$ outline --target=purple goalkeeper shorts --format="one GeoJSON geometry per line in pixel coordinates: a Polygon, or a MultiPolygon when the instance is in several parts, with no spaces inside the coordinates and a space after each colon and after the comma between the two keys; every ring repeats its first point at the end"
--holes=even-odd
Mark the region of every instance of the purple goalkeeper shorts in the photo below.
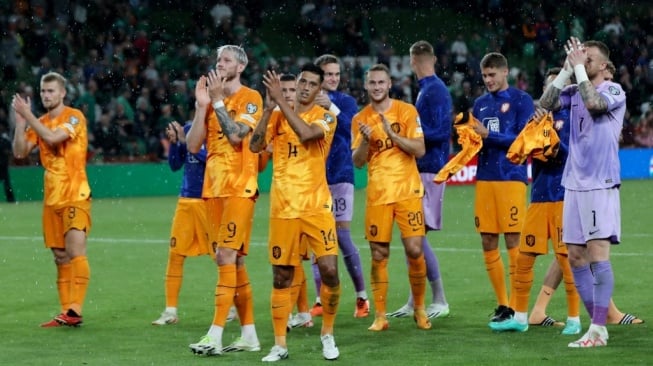
{"type": "Polygon", "coordinates": [[[604,239],[613,244],[618,244],[620,241],[621,223],[619,189],[616,188],[587,191],[579,191],[565,190],[563,208],[563,241],[568,244],[585,244],[590,240],[604,239]]]}
{"type": "Polygon", "coordinates": [[[424,195],[422,200],[425,224],[427,231],[432,230],[441,230],[442,224],[442,211],[445,187],[446,187],[446,182],[439,184],[434,183],[433,179],[436,175],[432,173],[419,173],[424,187],[424,195]]]}
{"type": "Polygon", "coordinates": [[[336,222],[351,222],[353,215],[354,193],[354,185],[350,183],[337,183],[329,186],[332,197],[333,206],[332,211],[336,222]]]}

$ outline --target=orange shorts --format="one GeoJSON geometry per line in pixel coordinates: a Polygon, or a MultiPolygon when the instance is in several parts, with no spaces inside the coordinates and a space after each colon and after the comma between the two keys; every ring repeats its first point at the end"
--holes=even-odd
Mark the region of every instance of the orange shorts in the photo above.
{"type": "Polygon", "coordinates": [[[91,208],[91,200],[85,200],[57,206],[44,206],[43,210],[42,221],[45,246],[51,248],[65,249],[65,235],[69,230],[74,229],[85,231],[87,238],[91,230],[91,218],[90,214],[91,208]]]}
{"type": "Polygon", "coordinates": [[[170,241],[170,251],[183,256],[213,255],[212,246],[209,245],[207,227],[207,218],[205,204],[204,200],[196,198],[189,198],[179,197],[173,219],[171,228],[170,241]]]}
{"type": "Polygon", "coordinates": [[[563,200],[556,202],[536,202],[529,205],[522,230],[519,247],[521,252],[525,252],[539,254],[548,254],[548,239],[551,239],[553,249],[554,253],[567,255],[567,248],[565,244],[562,240],[562,224],[563,200]]]}
{"type": "Polygon", "coordinates": [[[215,252],[218,247],[230,248],[238,251],[239,255],[247,255],[249,251],[255,201],[256,197],[220,197],[218,198],[210,198],[205,201],[207,213],[207,227],[209,242],[215,252]]]}
{"type": "Polygon", "coordinates": [[[319,258],[326,255],[338,255],[338,246],[335,222],[332,212],[324,212],[326,213],[292,219],[284,219],[274,218],[270,219],[269,238],[269,243],[268,247],[270,264],[274,265],[289,266],[300,266],[303,258],[307,256],[308,247],[314,254],[315,258],[319,258]]]}
{"type": "Polygon", "coordinates": [[[425,224],[422,203],[422,198],[414,198],[389,204],[372,206],[367,206],[365,217],[365,236],[368,241],[383,243],[390,243],[392,239],[392,234],[393,222],[396,221],[401,233],[401,237],[404,238],[425,235],[425,224]]]}
{"type": "Polygon", "coordinates": [[[476,186],[475,209],[475,221],[476,231],[480,233],[498,234],[503,233],[520,233],[521,231],[526,211],[526,184],[516,181],[477,181],[476,186]]]}

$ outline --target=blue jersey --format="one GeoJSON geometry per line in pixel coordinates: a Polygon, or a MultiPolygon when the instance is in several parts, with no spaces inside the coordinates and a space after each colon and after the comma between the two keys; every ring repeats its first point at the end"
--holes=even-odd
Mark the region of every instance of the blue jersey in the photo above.
{"type": "MultiPolygon", "coordinates": [[[[171,144],[169,148],[168,157],[168,162],[172,171],[178,171],[183,165],[184,169],[182,183],[180,190],[180,197],[191,198],[201,198],[206,162],[206,149],[203,143],[200,150],[197,154],[192,154],[188,152],[186,144],[178,142],[175,144],[171,144]]],[[[190,129],[191,123],[187,123],[184,127],[184,132],[187,133],[190,129]]]]}
{"type": "Polygon", "coordinates": [[[449,147],[451,135],[452,121],[452,98],[449,91],[441,79],[435,75],[432,75],[418,80],[420,90],[417,96],[416,103],[416,108],[418,112],[423,132],[426,151],[424,156],[417,160],[418,172],[431,173],[437,174],[447,162],[449,157],[449,147]]]}
{"type": "Polygon", "coordinates": [[[354,183],[354,176],[351,146],[351,122],[352,118],[358,111],[358,107],[354,98],[344,93],[337,91],[329,91],[328,95],[331,101],[340,111],[337,117],[337,124],[333,140],[327,160],[326,165],[326,169],[327,181],[329,185],[340,183],[354,183]]]}
{"type": "Polygon", "coordinates": [[[531,202],[554,202],[563,201],[564,195],[564,188],[561,183],[565,163],[568,153],[568,147],[570,132],[569,114],[567,110],[561,110],[553,114],[553,126],[557,133],[560,140],[560,144],[558,154],[547,162],[536,159],[532,159],[532,173],[531,202]]]}
{"type": "Polygon", "coordinates": [[[525,165],[517,165],[509,161],[506,156],[509,148],[534,112],[534,104],[532,99],[527,93],[510,86],[507,90],[494,93],[486,93],[475,101],[473,109],[473,114],[489,131],[488,137],[483,140],[483,146],[478,155],[477,180],[490,181],[519,181],[527,183],[527,169],[525,165]]]}

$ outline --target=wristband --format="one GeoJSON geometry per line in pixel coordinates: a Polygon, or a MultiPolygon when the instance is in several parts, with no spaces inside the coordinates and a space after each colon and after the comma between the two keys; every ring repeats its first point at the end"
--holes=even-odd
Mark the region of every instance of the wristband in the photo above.
{"type": "Polygon", "coordinates": [[[578,85],[585,81],[589,81],[589,79],[585,69],[585,67],[582,63],[578,65],[574,66],[574,71],[576,79],[578,85]]]}
{"type": "Polygon", "coordinates": [[[551,83],[551,85],[552,85],[558,89],[563,89],[572,74],[572,72],[564,69],[562,69],[551,83]]]}
{"type": "Polygon", "coordinates": [[[212,105],[213,109],[216,110],[220,108],[225,107],[224,101],[220,100],[215,102],[212,105]]]}
{"type": "Polygon", "coordinates": [[[329,111],[330,111],[336,115],[337,116],[339,115],[341,111],[340,110],[335,104],[336,103],[331,103],[330,108],[329,106],[329,111]]]}

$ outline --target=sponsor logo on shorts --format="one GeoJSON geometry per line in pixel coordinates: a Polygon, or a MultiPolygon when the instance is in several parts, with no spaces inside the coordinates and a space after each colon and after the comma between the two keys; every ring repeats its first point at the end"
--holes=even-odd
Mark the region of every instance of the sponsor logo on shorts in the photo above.
{"type": "Polygon", "coordinates": [[[378,233],[378,227],[375,225],[371,225],[369,231],[370,235],[372,236],[376,236],[378,233]]]}
{"type": "Polygon", "coordinates": [[[532,247],[535,245],[536,239],[535,241],[535,236],[531,234],[530,234],[525,237],[525,242],[527,246],[532,247]]]}
{"type": "Polygon", "coordinates": [[[275,246],[272,247],[272,254],[273,258],[278,259],[281,257],[281,252],[282,252],[280,247],[275,245],[275,246]]]}

